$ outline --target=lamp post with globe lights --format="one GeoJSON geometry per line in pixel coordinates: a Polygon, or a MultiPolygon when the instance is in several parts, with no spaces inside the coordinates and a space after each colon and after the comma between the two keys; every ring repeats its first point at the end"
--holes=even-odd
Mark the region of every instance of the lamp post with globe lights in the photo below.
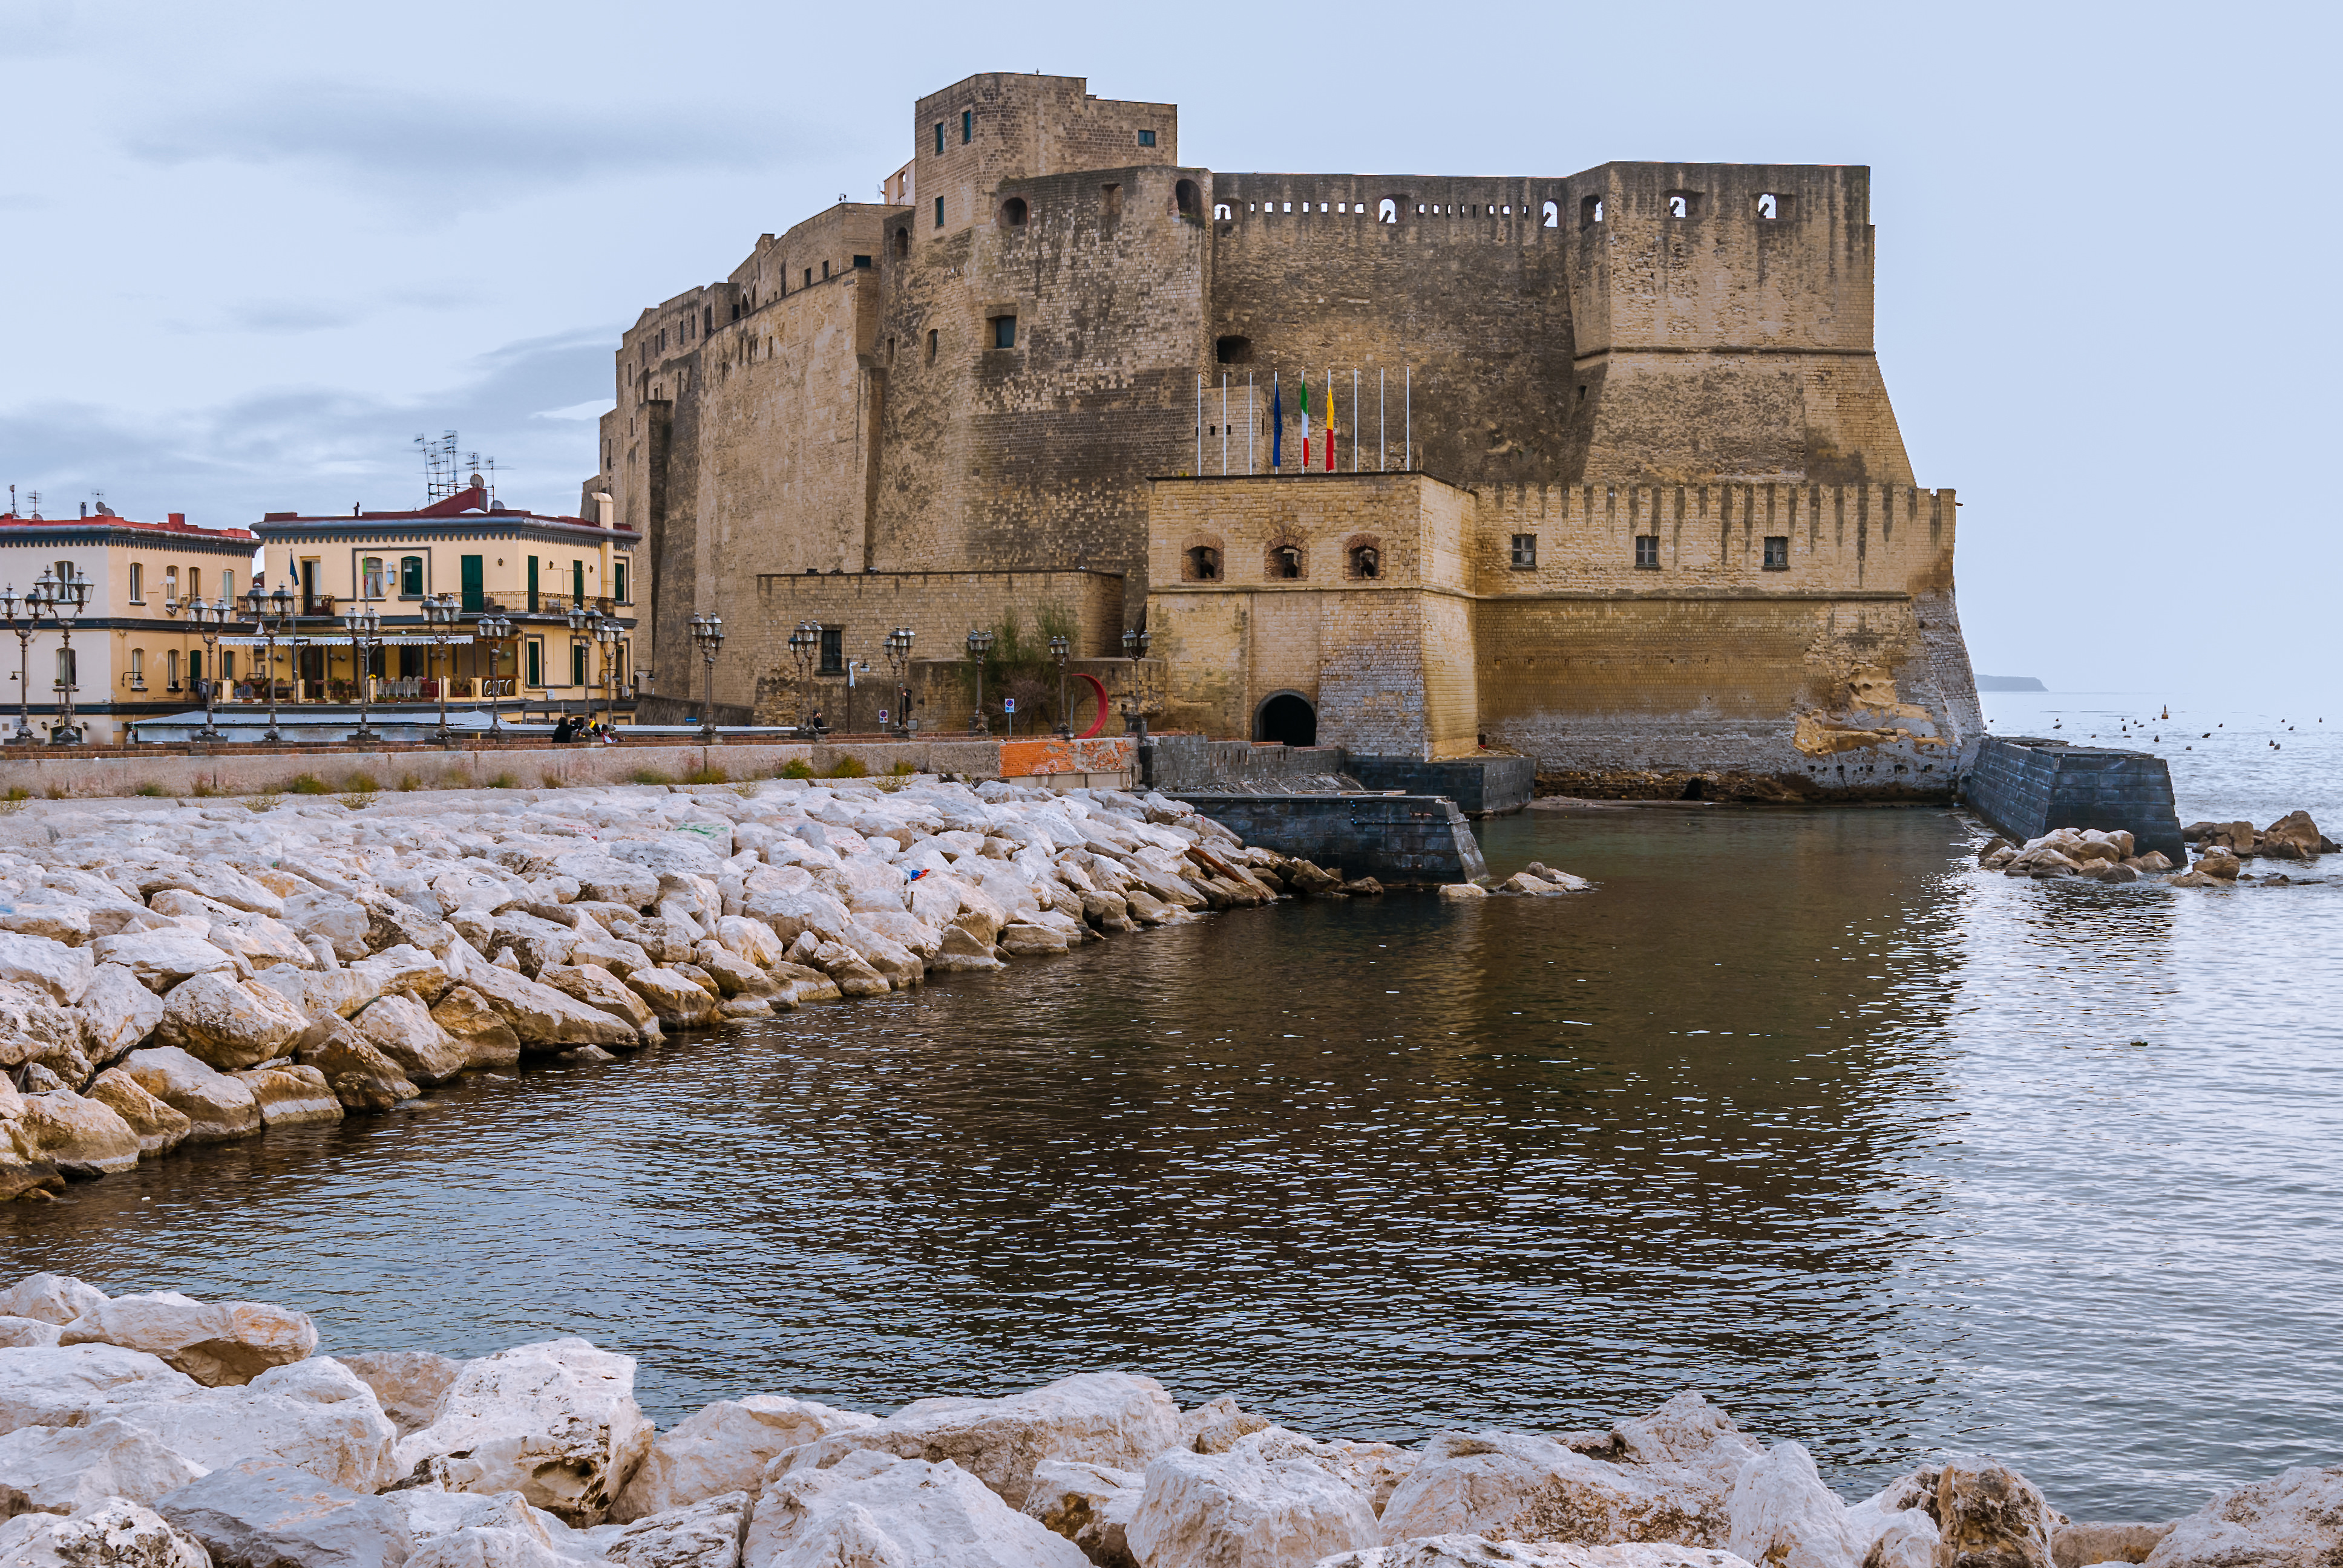
{"type": "Polygon", "coordinates": [[[45,568],[37,586],[48,585],[45,597],[46,614],[56,623],[61,634],[58,671],[53,686],[59,698],[59,718],[50,729],[49,745],[79,745],[83,738],[81,729],[74,723],[73,695],[77,689],[77,673],[69,638],[74,619],[86,608],[92,584],[69,563],[63,563],[63,575],[54,578],[45,568]]]}
{"type": "Polygon", "coordinates": [[[277,642],[292,629],[297,605],[295,596],[281,583],[273,591],[266,589],[256,580],[245,597],[246,618],[252,622],[262,643],[264,659],[263,678],[268,693],[268,724],[261,738],[264,742],[281,743],[282,738],[278,726],[278,706],[274,663],[277,642]]]}
{"type": "Polygon", "coordinates": [[[721,618],[714,615],[702,616],[695,613],[689,620],[689,636],[702,656],[705,676],[706,707],[701,732],[702,744],[713,744],[717,739],[713,688],[713,668],[725,636],[721,618]]]}
{"type": "Polygon", "coordinates": [[[218,683],[217,643],[224,625],[233,617],[233,608],[226,593],[209,604],[196,597],[182,601],[174,594],[166,594],[163,608],[174,619],[185,613],[203,642],[206,652],[206,669],[213,672],[204,682],[205,724],[191,739],[200,741],[222,741],[227,738],[216,727],[215,704],[218,683]]]}
{"type": "Polygon", "coordinates": [[[798,671],[799,716],[796,729],[800,739],[818,739],[810,724],[810,691],[812,662],[820,642],[820,628],[811,622],[801,622],[793,630],[787,642],[798,671]]]}
{"type": "Polygon", "coordinates": [[[984,662],[994,641],[994,633],[981,628],[973,628],[968,633],[967,645],[970,657],[975,662],[976,704],[970,721],[970,735],[989,737],[990,728],[983,704],[983,680],[984,662]]]}
{"type": "Polygon", "coordinates": [[[18,729],[7,739],[10,744],[30,744],[38,739],[29,725],[29,640],[38,628],[40,591],[37,583],[20,597],[11,583],[0,591],[0,618],[17,635],[20,644],[20,720],[18,729]]]}
{"type": "Polygon", "coordinates": [[[606,690],[605,723],[610,733],[610,739],[616,740],[615,711],[618,645],[624,634],[624,628],[618,618],[598,614],[591,633],[601,648],[603,679],[606,690]]]}
{"type": "Polygon", "coordinates": [[[892,629],[884,640],[884,652],[897,689],[896,732],[908,739],[910,734],[909,716],[910,695],[906,678],[915,635],[913,628],[900,627],[892,629]]]}
{"type": "Polygon", "coordinates": [[[488,696],[491,716],[490,739],[501,739],[501,703],[498,687],[498,669],[504,642],[514,636],[513,623],[505,616],[497,614],[484,617],[477,623],[476,635],[488,647],[489,666],[488,696]]]}
{"type": "Polygon", "coordinates": [[[451,646],[454,625],[460,608],[459,600],[452,592],[426,597],[420,602],[432,641],[437,649],[447,654],[447,674],[437,682],[440,714],[438,728],[433,739],[443,747],[453,746],[456,738],[447,722],[448,689],[452,682],[453,661],[451,646]]]}
{"type": "Polygon", "coordinates": [[[1143,629],[1127,629],[1121,635],[1124,656],[1131,663],[1131,671],[1123,699],[1123,709],[1127,734],[1141,740],[1146,739],[1145,718],[1151,693],[1141,689],[1145,678],[1140,665],[1146,658],[1150,641],[1149,633],[1143,629]]]}

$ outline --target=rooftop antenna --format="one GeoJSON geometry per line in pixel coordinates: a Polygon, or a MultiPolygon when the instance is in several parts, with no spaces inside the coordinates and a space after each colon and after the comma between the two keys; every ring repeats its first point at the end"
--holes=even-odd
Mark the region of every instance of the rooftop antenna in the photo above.
{"type": "Polygon", "coordinates": [[[497,501],[497,462],[492,455],[487,458],[486,466],[488,482],[488,498],[492,507],[497,501]]]}
{"type": "Polygon", "coordinates": [[[455,495],[461,487],[457,431],[448,428],[437,440],[418,435],[414,443],[423,457],[426,473],[427,488],[426,506],[431,505],[455,495]]]}
{"type": "Polygon", "coordinates": [[[41,493],[35,489],[27,492],[27,498],[30,508],[30,515],[35,521],[40,519],[41,493]]]}

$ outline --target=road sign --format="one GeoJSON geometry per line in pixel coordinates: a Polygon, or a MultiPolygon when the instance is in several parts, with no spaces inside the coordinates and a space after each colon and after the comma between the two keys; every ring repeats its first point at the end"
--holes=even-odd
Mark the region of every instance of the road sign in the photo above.
{"type": "Polygon", "coordinates": [[[1003,709],[1004,714],[1013,714],[1017,708],[1016,699],[1012,697],[1003,699],[1003,709]]]}

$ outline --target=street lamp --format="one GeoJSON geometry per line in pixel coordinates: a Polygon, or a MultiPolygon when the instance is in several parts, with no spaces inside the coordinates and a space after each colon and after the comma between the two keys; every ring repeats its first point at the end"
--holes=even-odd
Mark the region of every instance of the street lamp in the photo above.
{"type": "Polygon", "coordinates": [[[819,739],[809,733],[810,693],[812,662],[820,642],[820,628],[814,622],[799,622],[787,641],[798,670],[799,712],[797,729],[800,739],[819,739]]]}
{"type": "Polygon", "coordinates": [[[216,728],[215,701],[218,682],[216,648],[221,628],[233,615],[233,607],[224,592],[216,602],[207,604],[197,597],[182,601],[174,594],[167,594],[163,604],[166,614],[176,618],[184,613],[188,616],[206,649],[206,669],[213,673],[204,682],[205,726],[191,739],[203,741],[220,741],[227,738],[216,728]]]}
{"type": "Polygon", "coordinates": [[[380,616],[371,601],[361,599],[357,608],[344,611],[341,618],[351,637],[354,658],[354,672],[360,709],[360,724],[348,739],[354,742],[371,743],[382,739],[378,734],[371,730],[369,719],[371,658],[372,648],[380,645],[380,616]]]}
{"type": "Polygon", "coordinates": [[[990,728],[983,703],[983,679],[984,661],[994,641],[994,635],[989,630],[974,628],[967,635],[967,646],[970,657],[975,661],[976,690],[976,706],[970,720],[970,734],[990,737],[990,728]]]}
{"type": "MultiPolygon", "coordinates": [[[[79,745],[83,732],[74,724],[73,694],[77,689],[76,672],[70,645],[70,632],[74,618],[87,606],[91,582],[68,563],[64,563],[64,572],[46,596],[46,612],[57,623],[61,635],[59,668],[54,685],[60,697],[60,718],[51,729],[50,745],[79,745]]],[[[45,568],[42,581],[51,580],[45,568]]]]}
{"type": "Polygon", "coordinates": [[[897,732],[907,739],[910,734],[908,711],[910,701],[908,685],[905,679],[915,634],[912,628],[899,627],[890,631],[883,642],[884,652],[898,691],[897,732]]]}
{"type": "Polygon", "coordinates": [[[713,668],[725,636],[721,617],[693,614],[688,620],[689,635],[701,654],[705,669],[706,709],[701,733],[703,744],[713,744],[717,738],[713,689],[713,668]]]}
{"type": "Polygon", "coordinates": [[[420,601],[432,641],[438,648],[448,653],[448,674],[437,682],[441,720],[434,739],[444,747],[451,746],[456,739],[447,723],[448,688],[452,683],[453,658],[451,647],[454,622],[461,606],[453,592],[427,597],[420,601]]]}
{"type": "Polygon", "coordinates": [[[502,614],[483,617],[478,623],[477,635],[488,647],[489,676],[489,699],[491,713],[490,739],[501,740],[502,737],[500,719],[501,705],[498,689],[498,670],[503,641],[514,635],[514,625],[502,614]]]}
{"type": "Polygon", "coordinates": [[[10,582],[0,593],[0,616],[20,638],[20,721],[18,730],[8,738],[8,743],[30,743],[38,739],[29,726],[29,641],[38,627],[38,585],[20,597],[10,582]]]}
{"type": "Polygon", "coordinates": [[[617,646],[623,635],[624,629],[617,618],[598,613],[592,634],[601,646],[604,682],[606,689],[606,724],[615,739],[615,716],[617,658],[617,646]]]}
{"type": "Polygon", "coordinates": [[[264,657],[263,682],[267,687],[269,708],[268,725],[261,739],[264,742],[281,743],[282,738],[278,729],[277,683],[274,671],[274,655],[277,639],[292,628],[296,599],[281,582],[273,592],[263,588],[256,580],[245,597],[247,614],[262,641],[264,657]]]}
{"type": "Polygon", "coordinates": [[[1143,629],[1126,629],[1121,636],[1125,658],[1132,664],[1123,699],[1123,709],[1127,734],[1142,740],[1146,739],[1145,716],[1147,706],[1146,695],[1140,690],[1142,676],[1139,667],[1147,655],[1150,640],[1150,634],[1143,629]]]}
{"type": "Polygon", "coordinates": [[[1063,739],[1071,739],[1071,717],[1067,689],[1067,667],[1071,650],[1070,639],[1061,635],[1053,635],[1048,641],[1049,651],[1057,663],[1060,670],[1060,716],[1056,732],[1063,739]]]}

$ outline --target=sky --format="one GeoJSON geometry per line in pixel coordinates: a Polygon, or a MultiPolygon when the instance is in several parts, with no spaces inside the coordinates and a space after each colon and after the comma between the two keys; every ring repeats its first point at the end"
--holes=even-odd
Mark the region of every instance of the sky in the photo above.
{"type": "Polygon", "coordinates": [[[2337,206],[2320,171],[2335,150],[2334,7],[1329,5],[779,6],[719,3],[94,4],[0,0],[0,59],[10,98],[0,170],[0,478],[57,517],[100,494],[123,515],[244,526],[266,510],[405,507],[422,498],[416,436],[457,429],[463,449],[496,457],[503,500],[568,513],[592,468],[618,334],[644,307],[727,274],[755,243],[845,195],[864,200],[910,155],[912,99],[979,70],[1084,75],[1100,95],[1178,102],[1184,163],[1219,169],[1560,176],[1614,159],[1868,164],[1873,171],[1879,357],[1920,484],[1958,490],[1960,612],[1980,671],[2039,677],[2056,689],[2322,695],[2337,685],[2331,599],[2336,502],[2322,472],[2338,415],[2337,206]]]}

